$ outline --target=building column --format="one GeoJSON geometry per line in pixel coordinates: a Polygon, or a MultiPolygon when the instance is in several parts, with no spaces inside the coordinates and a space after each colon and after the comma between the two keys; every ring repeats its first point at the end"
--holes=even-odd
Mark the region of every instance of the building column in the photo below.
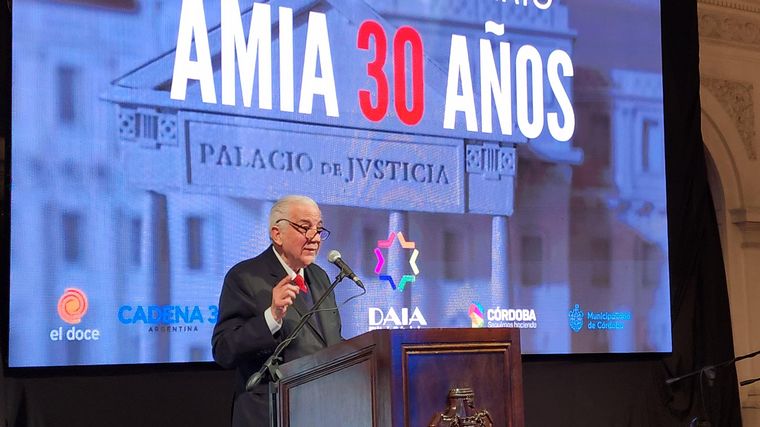
{"type": "MultiPolygon", "coordinates": [[[[760,258],[760,209],[731,209],[730,214],[730,219],[738,233],[739,241],[728,245],[729,256],[735,264],[737,281],[728,284],[729,296],[734,304],[731,308],[735,355],[739,356],[757,350],[751,343],[756,343],[760,337],[760,332],[752,326],[758,324],[760,317],[757,310],[751,309],[760,303],[760,287],[754,284],[756,279],[760,276],[760,264],[752,261],[760,258]],[[741,321],[737,321],[738,314],[746,313],[746,318],[741,321]]],[[[760,418],[760,381],[740,388],[740,393],[742,416],[745,425],[754,425],[760,418]]],[[[737,364],[737,372],[740,381],[760,377],[760,360],[753,358],[745,363],[737,364]]]]}
{"type": "Polygon", "coordinates": [[[493,301],[501,305],[501,307],[507,307],[509,302],[508,294],[509,288],[509,268],[508,264],[509,246],[508,217],[496,215],[492,217],[491,250],[491,257],[492,261],[490,294],[493,301]]]}
{"type": "MultiPolygon", "coordinates": [[[[150,237],[146,262],[149,274],[150,292],[150,304],[162,305],[169,304],[171,300],[170,239],[168,225],[168,201],[166,195],[153,191],[149,191],[149,215],[147,219],[150,237]]],[[[143,341],[142,361],[151,362],[168,361],[170,354],[170,334],[164,333],[152,334],[153,339],[147,339],[143,341]]]]}

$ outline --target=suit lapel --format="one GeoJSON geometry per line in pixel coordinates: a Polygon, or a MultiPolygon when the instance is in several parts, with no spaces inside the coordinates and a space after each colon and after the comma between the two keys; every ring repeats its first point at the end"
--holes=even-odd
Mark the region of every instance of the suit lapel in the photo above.
{"type": "MultiPolygon", "coordinates": [[[[272,286],[276,285],[287,273],[274,253],[274,248],[270,245],[268,251],[268,263],[270,267],[270,273],[273,278],[272,286]]],[[[316,275],[310,273],[310,269],[308,265],[304,270],[306,280],[309,285],[313,300],[315,303],[320,297],[323,291],[321,286],[316,279],[316,275]]],[[[320,340],[323,345],[327,345],[326,339],[322,334],[316,324],[317,318],[322,313],[317,313],[313,314],[305,326],[320,340]]],[[[303,297],[297,296],[292,307],[297,314],[295,319],[296,323],[309,309],[306,304],[303,297]]]]}
{"type": "MultiPolygon", "coordinates": [[[[313,303],[317,302],[321,296],[321,288],[316,280],[315,275],[311,273],[308,265],[304,270],[305,279],[309,287],[313,303]]],[[[321,311],[313,314],[311,318],[308,320],[307,325],[326,347],[327,343],[321,328],[317,326],[317,323],[321,317],[321,311]]],[[[311,307],[307,307],[303,297],[297,297],[294,306],[302,317],[311,307]]]]}

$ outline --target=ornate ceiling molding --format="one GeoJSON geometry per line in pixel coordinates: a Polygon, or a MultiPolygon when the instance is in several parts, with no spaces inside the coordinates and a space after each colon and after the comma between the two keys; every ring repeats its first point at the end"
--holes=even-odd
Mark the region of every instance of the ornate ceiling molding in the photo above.
{"type": "Polygon", "coordinates": [[[752,96],[753,88],[753,83],[726,80],[724,79],[701,76],[701,84],[711,92],[717,99],[721,105],[733,120],[740,135],[747,155],[750,160],[757,160],[757,153],[754,146],[755,129],[754,126],[754,105],[752,96]]]}
{"type": "Polygon", "coordinates": [[[756,18],[752,18],[738,14],[714,9],[706,10],[700,9],[699,14],[698,23],[699,37],[703,39],[710,39],[722,42],[725,42],[742,47],[760,50],[760,19],[756,18]]]}
{"type": "Polygon", "coordinates": [[[704,4],[746,12],[760,13],[760,4],[753,4],[753,2],[727,1],[729,0],[698,0],[698,4],[704,4]]]}

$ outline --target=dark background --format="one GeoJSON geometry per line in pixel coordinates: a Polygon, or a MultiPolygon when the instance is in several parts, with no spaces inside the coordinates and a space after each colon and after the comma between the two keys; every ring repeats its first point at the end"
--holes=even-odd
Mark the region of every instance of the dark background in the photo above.
{"type": "MultiPolygon", "coordinates": [[[[665,379],[734,357],[726,283],[717,226],[708,186],[700,125],[697,11],[696,1],[662,0],[665,121],[673,342],[672,355],[615,355],[543,357],[524,357],[525,420],[528,426],[686,426],[697,416],[710,420],[713,426],[741,425],[736,374],[733,366],[717,369],[715,385],[700,387],[699,376],[666,387],[665,379]]],[[[224,426],[229,419],[233,375],[209,364],[187,365],[28,370],[0,372],[0,425],[13,426],[224,426]]],[[[2,2],[0,17],[0,135],[5,143],[10,139],[11,49],[10,37],[11,21],[8,7],[2,2]]],[[[10,172],[3,160],[0,266],[2,279],[2,312],[3,363],[7,366],[7,316],[9,239],[7,191],[10,187],[10,172]]],[[[9,160],[9,151],[3,142],[1,159],[9,160]]]]}

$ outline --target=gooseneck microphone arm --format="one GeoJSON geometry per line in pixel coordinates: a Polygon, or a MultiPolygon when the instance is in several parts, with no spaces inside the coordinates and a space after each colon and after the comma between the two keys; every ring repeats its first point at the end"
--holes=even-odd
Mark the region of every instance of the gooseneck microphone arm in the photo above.
{"type": "Polygon", "coordinates": [[[282,360],[280,355],[290,343],[294,340],[310,318],[316,313],[324,301],[333,291],[336,286],[347,276],[342,270],[336,277],[330,286],[317,301],[310,310],[303,315],[295,327],[285,339],[277,346],[272,354],[264,363],[258,371],[249,377],[246,383],[246,391],[250,391],[260,383],[268,371],[271,381],[275,382],[280,379],[279,364],[282,360]]]}
{"type": "MultiPolygon", "coordinates": [[[[754,357],[760,354],[760,350],[744,355],[739,356],[727,361],[713,365],[708,365],[694,371],[674,378],[670,378],[665,381],[666,385],[669,385],[699,374],[705,373],[708,379],[714,379],[715,375],[715,369],[730,365],[742,360],[754,357]]],[[[744,381],[740,385],[746,385],[755,381],[748,380],[752,382],[744,381]]]]}

